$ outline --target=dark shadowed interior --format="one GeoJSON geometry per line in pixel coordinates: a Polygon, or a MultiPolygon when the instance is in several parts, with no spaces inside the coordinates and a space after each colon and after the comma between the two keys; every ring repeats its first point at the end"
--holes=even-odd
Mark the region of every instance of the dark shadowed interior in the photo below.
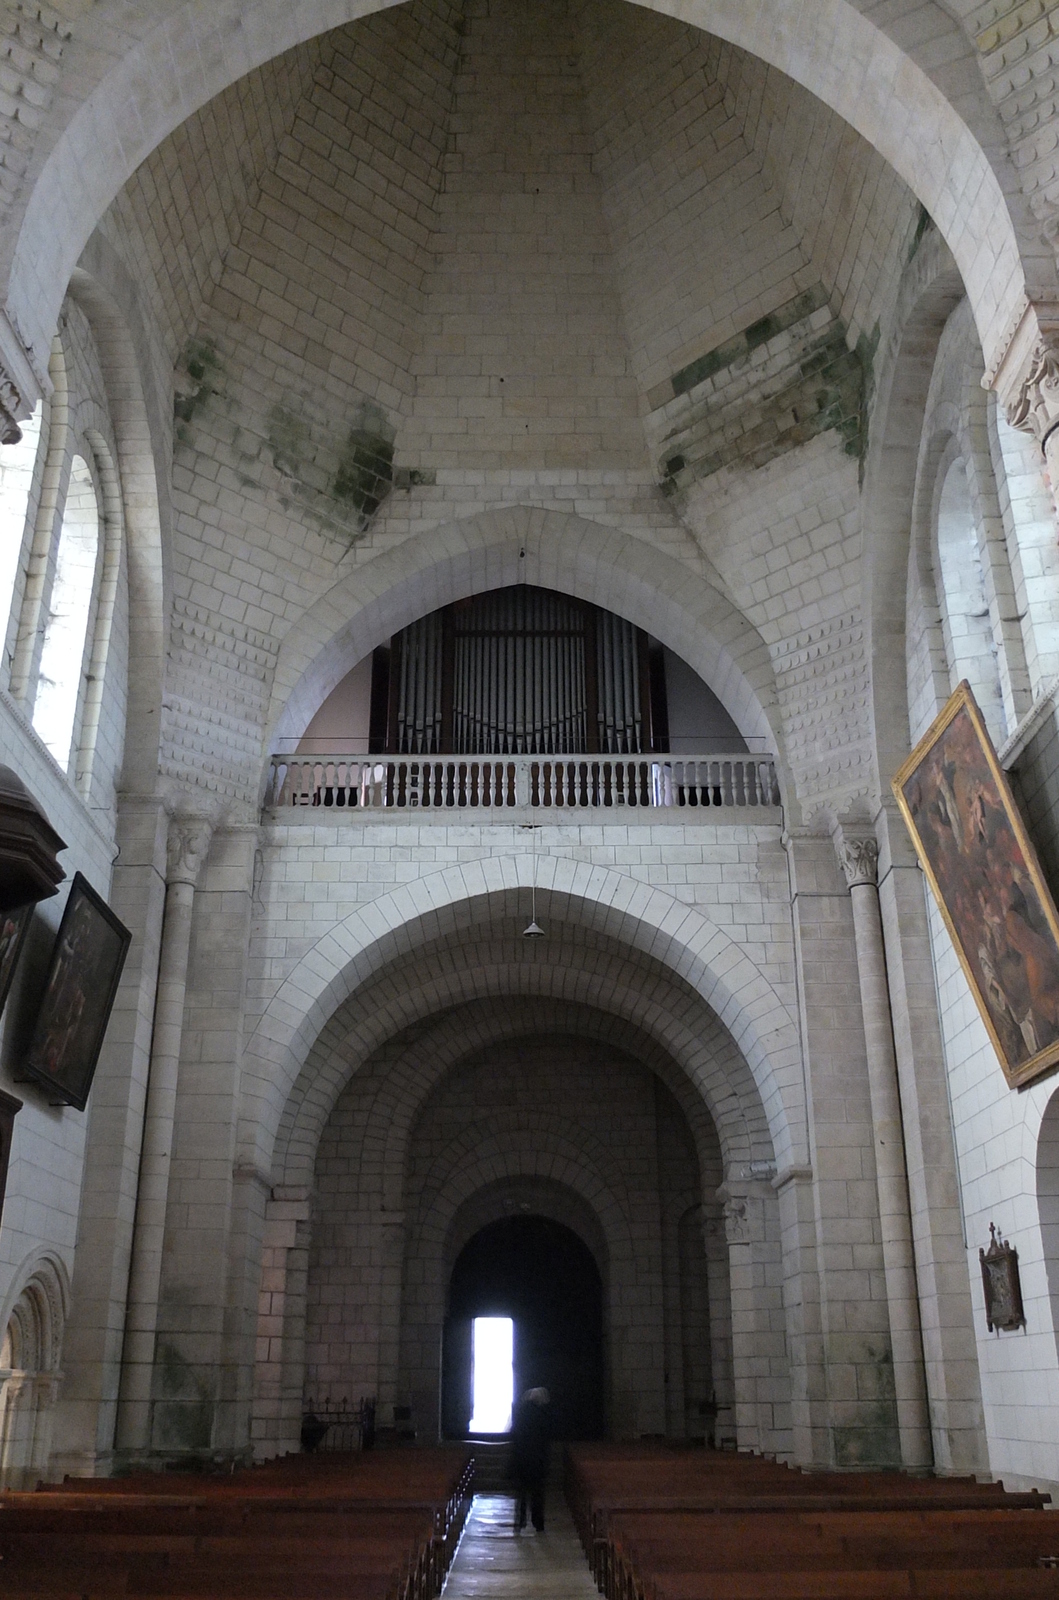
{"type": "Polygon", "coordinates": [[[479,1230],[461,1251],[452,1273],[444,1342],[442,1400],[443,1429],[446,1437],[466,1437],[471,1411],[471,1327],[475,1316],[509,1315],[515,1323],[514,1352],[516,1396],[530,1386],[543,1385],[551,1392],[553,1436],[565,1439],[600,1438],[604,1429],[604,1356],[601,1276],[591,1252],[574,1231],[544,1216],[529,1215],[502,1219],[479,1230]]]}

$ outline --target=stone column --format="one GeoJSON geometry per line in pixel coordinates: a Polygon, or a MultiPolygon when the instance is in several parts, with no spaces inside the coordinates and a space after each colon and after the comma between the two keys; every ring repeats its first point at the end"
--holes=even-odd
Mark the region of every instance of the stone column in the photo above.
{"type": "Polygon", "coordinates": [[[118,808],[118,845],[110,901],[133,935],[94,1081],[87,1138],[71,1310],[64,1337],[65,1382],[55,1421],[53,1469],[81,1476],[108,1475],[112,1465],[133,1234],[164,909],[168,817],[158,797],[122,795],[118,808]]]}
{"type": "Polygon", "coordinates": [[[792,1459],[800,1465],[827,1465],[830,1456],[827,1428],[827,1377],[817,1256],[813,1173],[811,1167],[786,1167],[772,1180],[778,1203],[783,1273],[783,1301],[786,1343],[790,1369],[792,1459]]]}
{"type": "Polygon", "coordinates": [[[254,1393],[251,1422],[251,1442],[256,1460],[299,1450],[304,1361],[305,1287],[309,1239],[310,1195],[308,1187],[275,1187],[266,1205],[258,1311],[254,1393]]]}
{"type": "Polygon", "coordinates": [[[130,1272],[117,1425],[117,1449],[128,1453],[150,1449],[152,1383],[165,1225],[195,887],[209,848],[212,825],[203,819],[177,817],[171,822],[167,844],[166,893],[130,1272]]]}
{"type": "Polygon", "coordinates": [[[895,802],[890,801],[875,821],[880,847],[879,896],[901,1100],[922,1336],[935,1470],[942,1475],[989,1472],[967,1252],[962,1229],[956,1161],[923,878],[895,802]]]}
{"type": "Polygon", "coordinates": [[[889,1315],[895,1391],[902,1464],[908,1470],[926,1470],[932,1465],[932,1457],[904,1145],[904,1137],[878,891],[878,844],[875,837],[841,832],[835,843],[850,892],[868,1067],[884,1271],[889,1315]]]}
{"type": "Polygon", "coordinates": [[[703,1240],[707,1266],[713,1391],[717,1407],[714,1429],[715,1444],[719,1447],[724,1440],[736,1438],[732,1357],[732,1305],[729,1264],[722,1209],[716,1199],[703,1202],[702,1214],[703,1240]]]}
{"type": "Polygon", "coordinates": [[[724,1230],[728,1249],[730,1280],[734,1407],[738,1447],[788,1457],[792,1454],[791,1411],[791,1379],[785,1339],[783,1297],[783,1262],[775,1194],[769,1177],[749,1176],[737,1166],[717,1191],[717,1199],[723,1204],[724,1230]]]}
{"type": "Polygon", "coordinates": [[[375,1247],[378,1274],[379,1316],[377,1392],[380,1408],[391,1407],[400,1399],[398,1394],[400,1342],[400,1324],[405,1245],[405,1214],[403,1210],[384,1210],[375,1214],[377,1243],[375,1247]]]}
{"type": "Polygon", "coordinates": [[[792,873],[793,919],[805,1066],[811,1184],[783,1183],[785,1255],[800,1268],[786,1293],[802,1295],[802,1304],[788,1309],[802,1321],[806,1363],[804,1402],[808,1440],[798,1437],[799,1460],[808,1465],[842,1468],[895,1467],[901,1461],[874,1155],[874,1137],[855,938],[849,895],[829,836],[808,832],[787,835],[792,873]],[[826,1405],[818,1401],[821,1375],[826,1387],[826,1405]]]}
{"type": "Polygon", "coordinates": [[[165,1375],[165,1392],[156,1389],[153,1407],[153,1446],[166,1453],[242,1461],[248,1454],[262,1247],[267,1207],[272,1191],[271,1172],[237,1158],[248,954],[258,823],[229,820],[216,828],[211,841],[208,867],[197,889],[184,1010],[185,1021],[177,1095],[157,1327],[156,1382],[165,1375]]]}

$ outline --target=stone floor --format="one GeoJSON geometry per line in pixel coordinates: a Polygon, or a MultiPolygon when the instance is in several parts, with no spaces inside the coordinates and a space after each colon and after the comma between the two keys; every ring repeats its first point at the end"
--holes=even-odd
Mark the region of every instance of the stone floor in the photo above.
{"type": "Polygon", "coordinates": [[[443,1590],[444,1600],[539,1600],[598,1600],[597,1592],[562,1493],[557,1487],[549,1488],[546,1506],[546,1531],[539,1535],[528,1529],[517,1535],[513,1532],[513,1501],[510,1495],[476,1494],[458,1551],[443,1590]]]}

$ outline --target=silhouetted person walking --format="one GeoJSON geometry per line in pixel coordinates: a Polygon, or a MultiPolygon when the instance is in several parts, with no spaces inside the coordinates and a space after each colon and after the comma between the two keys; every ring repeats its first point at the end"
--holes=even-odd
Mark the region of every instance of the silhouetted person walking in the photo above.
{"type": "Polygon", "coordinates": [[[527,1390],[515,1408],[511,1433],[511,1475],[515,1483],[517,1499],[515,1522],[516,1534],[525,1527],[528,1503],[533,1526],[537,1532],[544,1532],[544,1507],[550,1440],[549,1394],[547,1389],[538,1387],[527,1390]]]}

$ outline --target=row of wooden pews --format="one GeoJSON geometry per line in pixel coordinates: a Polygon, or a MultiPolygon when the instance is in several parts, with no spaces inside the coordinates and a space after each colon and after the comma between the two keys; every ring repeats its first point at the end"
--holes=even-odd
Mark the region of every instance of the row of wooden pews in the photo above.
{"type": "Polygon", "coordinates": [[[566,1488],[571,1509],[600,1590],[607,1600],[911,1600],[1006,1600],[1046,1596],[1059,1600],[1059,1517],[1043,1512],[1049,1495],[1005,1492],[1002,1486],[963,1478],[915,1479],[891,1472],[807,1474],[763,1458],[642,1444],[630,1446],[574,1445],[566,1453],[566,1488]]]}
{"type": "Polygon", "coordinates": [[[343,1456],[292,1456],[225,1476],[147,1475],[105,1480],[74,1479],[30,1493],[0,1494],[0,1595],[6,1600],[106,1600],[121,1596],[149,1596],[156,1600],[436,1600],[455,1551],[472,1495],[473,1459],[465,1449],[408,1449],[343,1456]]]}

